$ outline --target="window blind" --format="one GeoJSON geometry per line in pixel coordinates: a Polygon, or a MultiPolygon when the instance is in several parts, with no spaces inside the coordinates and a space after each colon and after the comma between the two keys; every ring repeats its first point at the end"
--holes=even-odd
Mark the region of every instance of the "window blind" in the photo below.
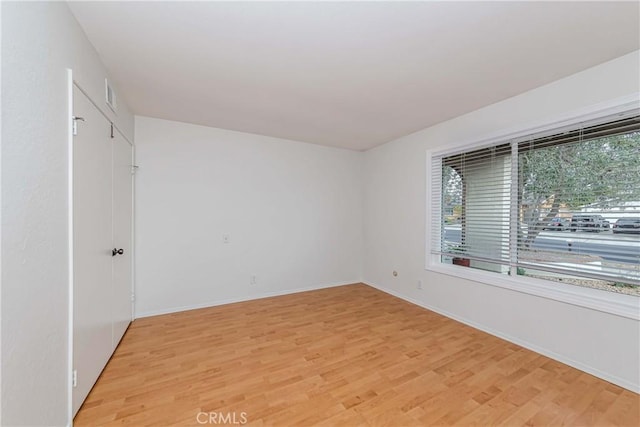
{"type": "Polygon", "coordinates": [[[522,274],[543,278],[584,277],[636,285],[640,283],[640,115],[636,110],[627,113],[504,141],[478,149],[432,156],[431,165],[431,232],[431,252],[445,262],[465,261],[472,267],[513,275],[522,274]]]}

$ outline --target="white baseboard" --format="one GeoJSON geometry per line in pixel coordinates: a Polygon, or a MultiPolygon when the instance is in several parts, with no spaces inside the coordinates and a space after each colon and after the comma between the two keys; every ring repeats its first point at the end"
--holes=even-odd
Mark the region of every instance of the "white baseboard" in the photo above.
{"type": "Polygon", "coordinates": [[[426,309],[437,313],[487,333],[518,345],[585,372],[629,390],[636,393],[640,393],[640,384],[621,378],[565,356],[522,339],[508,335],[494,329],[449,312],[444,310],[406,296],[397,292],[367,281],[363,281],[364,284],[426,309]]]}
{"type": "Polygon", "coordinates": [[[167,314],[191,310],[211,307],[234,303],[254,300],[271,297],[286,295],[303,292],[353,284],[362,283],[359,279],[358,281],[341,282],[335,283],[283,290],[282,291],[264,292],[242,297],[224,299],[202,303],[184,306],[172,307],[163,309],[140,312],[140,313],[135,312],[135,319],[141,318],[167,314]]]}

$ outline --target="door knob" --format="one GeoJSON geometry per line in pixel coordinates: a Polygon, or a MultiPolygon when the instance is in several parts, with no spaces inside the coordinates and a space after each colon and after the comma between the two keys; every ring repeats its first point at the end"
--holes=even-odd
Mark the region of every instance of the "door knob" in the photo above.
{"type": "Polygon", "coordinates": [[[121,255],[125,252],[124,251],[121,247],[121,249],[117,249],[115,247],[112,251],[112,256],[121,255]]]}

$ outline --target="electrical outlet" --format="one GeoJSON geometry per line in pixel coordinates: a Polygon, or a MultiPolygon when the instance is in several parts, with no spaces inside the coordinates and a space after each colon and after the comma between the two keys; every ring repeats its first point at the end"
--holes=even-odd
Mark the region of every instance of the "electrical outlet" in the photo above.
{"type": "Polygon", "coordinates": [[[255,285],[257,282],[257,276],[255,275],[251,275],[250,278],[250,283],[251,285],[255,285]]]}
{"type": "Polygon", "coordinates": [[[230,236],[227,234],[223,234],[222,238],[222,242],[225,244],[231,243],[230,242],[230,236]]]}
{"type": "Polygon", "coordinates": [[[422,290],[423,289],[423,285],[422,280],[418,280],[417,283],[417,288],[418,290],[422,290]]]}

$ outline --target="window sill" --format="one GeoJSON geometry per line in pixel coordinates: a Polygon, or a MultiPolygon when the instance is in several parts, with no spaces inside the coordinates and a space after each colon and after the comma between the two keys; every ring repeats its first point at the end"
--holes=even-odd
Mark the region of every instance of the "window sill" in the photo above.
{"type": "Polygon", "coordinates": [[[640,298],[635,296],[582,287],[574,285],[552,282],[534,278],[508,276],[466,267],[444,264],[432,264],[427,266],[426,270],[464,279],[488,285],[528,294],[595,310],[636,320],[640,320],[640,298]]]}

